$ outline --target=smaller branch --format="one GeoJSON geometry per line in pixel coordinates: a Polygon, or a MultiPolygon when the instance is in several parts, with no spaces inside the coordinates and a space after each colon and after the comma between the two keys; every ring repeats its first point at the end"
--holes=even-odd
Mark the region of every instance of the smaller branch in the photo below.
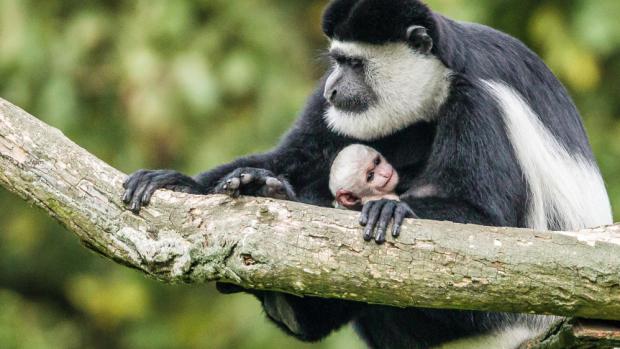
{"type": "Polygon", "coordinates": [[[611,349],[615,349],[620,348],[620,323],[608,321],[579,319],[565,319],[559,321],[545,334],[536,339],[522,345],[519,349],[588,349],[592,348],[611,349]]]}

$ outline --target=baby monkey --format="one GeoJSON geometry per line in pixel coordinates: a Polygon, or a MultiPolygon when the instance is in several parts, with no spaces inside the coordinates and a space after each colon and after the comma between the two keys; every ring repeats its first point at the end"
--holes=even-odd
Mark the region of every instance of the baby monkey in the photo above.
{"type": "Polygon", "coordinates": [[[352,144],[340,151],[333,162],[330,171],[329,187],[338,205],[349,209],[360,210],[364,204],[370,201],[385,199],[399,201],[399,196],[394,192],[399,181],[398,174],[391,164],[377,151],[373,148],[360,144],[352,144]]]}
{"type": "Polygon", "coordinates": [[[376,243],[384,243],[386,232],[389,223],[393,220],[392,229],[392,236],[397,237],[400,233],[400,229],[404,218],[413,218],[417,217],[408,205],[400,200],[395,191],[399,181],[399,175],[393,167],[379,152],[372,148],[361,144],[352,144],[340,151],[333,162],[330,170],[329,189],[334,196],[336,205],[355,210],[361,209],[360,224],[366,227],[364,231],[364,239],[368,241],[372,239],[373,231],[377,226],[375,238],[376,243]],[[375,204],[366,204],[371,202],[375,204]]]}

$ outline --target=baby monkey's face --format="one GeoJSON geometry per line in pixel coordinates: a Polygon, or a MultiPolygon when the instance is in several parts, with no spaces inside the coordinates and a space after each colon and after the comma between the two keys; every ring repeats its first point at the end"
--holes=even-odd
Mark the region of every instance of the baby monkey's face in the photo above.
{"type": "Polygon", "coordinates": [[[380,195],[389,194],[394,192],[399,180],[398,174],[393,167],[382,155],[377,152],[371,152],[369,156],[361,163],[365,164],[362,169],[358,181],[360,188],[365,188],[367,192],[362,194],[362,196],[371,195],[380,195]]]}

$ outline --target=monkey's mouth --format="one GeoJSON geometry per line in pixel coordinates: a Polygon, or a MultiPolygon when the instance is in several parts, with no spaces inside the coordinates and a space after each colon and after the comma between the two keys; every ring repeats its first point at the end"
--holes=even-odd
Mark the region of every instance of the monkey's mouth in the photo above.
{"type": "Polygon", "coordinates": [[[385,189],[391,182],[395,172],[396,171],[392,168],[391,172],[385,183],[379,188],[381,189],[385,189]]]}
{"type": "Polygon", "coordinates": [[[368,101],[361,99],[348,99],[344,100],[336,100],[328,102],[332,107],[341,112],[353,114],[357,114],[365,112],[370,108],[370,104],[368,101]]]}

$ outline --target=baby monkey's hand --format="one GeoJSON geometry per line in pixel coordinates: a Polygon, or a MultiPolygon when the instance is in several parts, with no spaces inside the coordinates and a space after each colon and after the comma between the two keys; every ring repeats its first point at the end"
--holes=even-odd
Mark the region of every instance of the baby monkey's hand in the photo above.
{"type": "Polygon", "coordinates": [[[365,227],[363,236],[366,241],[370,241],[374,237],[376,243],[380,244],[384,242],[387,229],[389,224],[393,218],[392,233],[392,237],[399,237],[401,226],[405,218],[418,218],[407,203],[399,201],[386,199],[379,200],[366,202],[363,207],[360,218],[360,224],[365,227]]]}

